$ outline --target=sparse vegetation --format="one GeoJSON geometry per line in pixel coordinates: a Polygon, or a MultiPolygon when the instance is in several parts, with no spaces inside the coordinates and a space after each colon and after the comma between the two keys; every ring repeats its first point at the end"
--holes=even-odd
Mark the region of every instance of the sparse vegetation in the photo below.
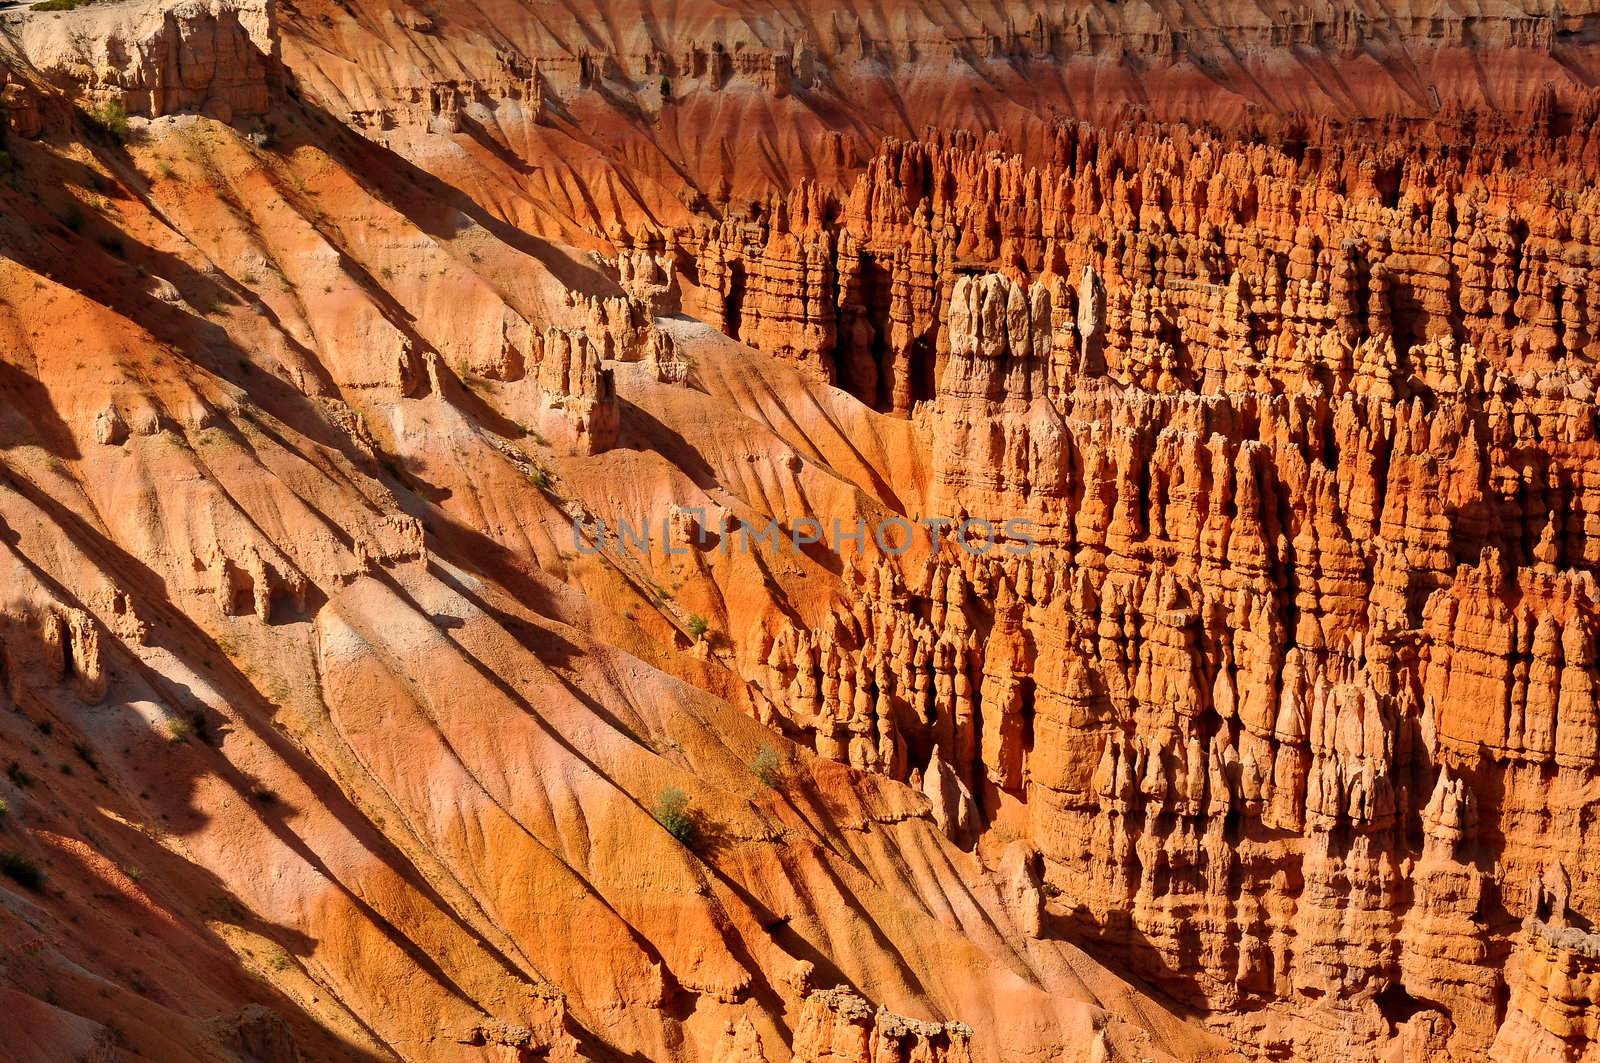
{"type": "Polygon", "coordinates": [[[43,2],[33,5],[31,10],[37,12],[52,12],[69,11],[92,4],[96,0],[43,0],[43,2]]]}
{"type": "Polygon", "coordinates": [[[37,891],[43,886],[44,873],[33,860],[20,853],[8,851],[0,854],[0,872],[27,889],[37,891]]]}
{"type": "Polygon", "coordinates": [[[4,797],[0,797],[0,820],[2,820],[9,815],[10,809],[9,803],[4,797]]]}
{"type": "Polygon", "coordinates": [[[750,766],[752,772],[766,787],[776,789],[783,780],[783,766],[776,749],[769,743],[763,742],[750,766]]]}
{"type": "MultiPolygon", "coordinates": [[[[128,118],[124,105],[118,100],[110,100],[92,111],[86,112],[85,116],[90,125],[120,143],[128,139],[130,132],[128,118]]],[[[39,9],[44,5],[36,5],[35,10],[39,9]]],[[[55,0],[45,0],[46,4],[55,0]]]]}
{"type": "Polygon", "coordinates": [[[175,742],[184,742],[191,736],[192,729],[188,722],[179,716],[169,716],[166,721],[166,729],[171,740],[175,742]]]}
{"type": "Polygon", "coordinates": [[[709,623],[706,618],[698,614],[692,614],[687,618],[686,625],[689,632],[697,639],[705,636],[709,628],[709,623]]]}
{"type": "Polygon", "coordinates": [[[12,761],[7,769],[7,777],[18,789],[25,789],[31,786],[35,780],[19,763],[12,761]]]}
{"type": "Polygon", "coordinates": [[[652,813],[655,819],[675,838],[684,845],[691,845],[697,833],[697,824],[690,808],[688,795],[679,787],[668,787],[659,793],[652,813]]]}
{"type": "Polygon", "coordinates": [[[551,485],[551,479],[549,473],[542,466],[534,466],[527,474],[528,482],[538,490],[548,490],[551,485]]]}

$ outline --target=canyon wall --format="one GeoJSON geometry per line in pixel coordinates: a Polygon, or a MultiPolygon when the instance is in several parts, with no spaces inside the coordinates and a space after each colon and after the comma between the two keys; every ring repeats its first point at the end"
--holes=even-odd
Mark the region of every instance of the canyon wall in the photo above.
{"type": "Polygon", "coordinates": [[[1060,127],[1052,163],[1034,167],[973,137],[886,144],[848,190],[802,186],[743,221],[678,229],[665,238],[685,270],[691,312],[885,412],[911,418],[931,449],[929,513],[976,520],[944,531],[932,560],[846,568],[847,599],[817,628],[757,630],[742,654],[775,719],[822,755],[923,788],[951,839],[982,848],[994,832],[1024,834],[1043,853],[1049,926],[1110,950],[1181,1002],[1208,1011],[1256,1053],[1332,1059],[1353,1040],[1419,1058],[1582,1058],[1593,994],[1586,931],[1553,931],[1600,901],[1585,855],[1599,746],[1595,636],[1600,629],[1600,444],[1596,444],[1595,145],[1584,122],[1557,136],[1537,108],[1519,128],[1483,114],[1390,128],[1375,144],[1333,121],[1278,126],[1292,147],[1182,126],[1060,127]],[[1540,882],[1561,879],[1560,901],[1540,900],[1540,882]]]}
{"type": "Polygon", "coordinates": [[[1600,517],[1596,14],[1581,7],[1170,9],[1125,5],[678,5],[103,0],[72,11],[0,14],[0,585],[0,916],[7,1057],[966,1063],[970,1060],[1585,1060],[1597,1051],[1596,840],[1600,517]],[[902,550],[797,531],[894,521],[913,531],[902,550]]]}
{"type": "Polygon", "coordinates": [[[846,188],[886,138],[919,139],[932,129],[999,135],[1031,164],[1049,159],[1063,118],[1119,126],[1135,116],[1232,127],[1278,116],[1422,120],[1461,109],[1517,117],[1553,92],[1552,119],[1563,128],[1579,126],[1582,101],[1600,74],[1597,13],[1591,4],[1348,5],[1312,2],[1271,9],[1226,2],[1194,8],[1094,1],[1063,6],[1022,0],[992,5],[863,4],[826,0],[786,9],[751,0],[650,9],[591,1],[528,15],[512,0],[397,5],[390,0],[303,0],[284,11],[284,59],[302,88],[337,117],[531,229],[581,245],[625,231],[717,222],[806,178],[846,188]]]}

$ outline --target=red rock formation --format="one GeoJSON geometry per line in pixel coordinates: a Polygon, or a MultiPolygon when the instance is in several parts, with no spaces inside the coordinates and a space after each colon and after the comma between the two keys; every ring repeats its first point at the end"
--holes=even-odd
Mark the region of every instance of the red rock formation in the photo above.
{"type": "Polygon", "coordinates": [[[894,1015],[881,1006],[875,1011],[868,1003],[846,989],[814,991],[805,1002],[795,1034],[794,1057],[796,1063],[967,1063],[971,1058],[968,1048],[972,1030],[959,1022],[927,1023],[894,1015]]]}
{"type": "MultiPolygon", "coordinates": [[[[1023,172],[1007,159],[949,148],[885,148],[922,170],[886,165],[858,181],[851,203],[896,199],[870,186],[883,173],[917,203],[928,185],[955,191],[933,210],[961,235],[941,280],[931,400],[915,410],[931,440],[931,512],[1025,518],[1041,548],[1018,558],[999,543],[980,558],[954,539],[920,572],[869,568],[850,605],[792,655],[782,633],[756,678],[781,717],[825,755],[921,782],[949,835],[970,844],[1016,797],[1083,934],[1133,956],[1147,976],[1218,1015],[1259,998],[1301,1014],[1332,1009],[1367,1042],[1473,1059],[1499,1036],[1500,961],[1523,914],[1513,896],[1534,874],[1513,826],[1596,770],[1594,531],[1586,520],[1600,457],[1590,399],[1597,381],[1581,312],[1555,313],[1578,295],[1499,300],[1499,317],[1473,316],[1492,299],[1450,301],[1484,272],[1450,253],[1492,224],[1471,184],[1491,168],[1442,156],[1436,169],[1403,177],[1395,207],[1340,192],[1342,158],[1370,176],[1359,147],[1327,148],[1320,176],[1293,188],[1252,150],[1192,140],[1182,166],[1132,162],[1133,150],[1081,129],[1062,140],[1073,166],[1023,172]],[[953,263],[976,258],[1022,274],[973,276],[953,263]],[[1507,876],[1491,883],[1475,866],[1492,850],[1507,876]],[[1041,246],[1031,232],[1073,234],[1041,246]],[[841,722],[863,738],[840,743],[841,722]],[[1150,190],[1160,172],[1183,177],[1150,190]]],[[[1335,1041],[1281,1016],[1230,1021],[1244,1042],[1279,1043],[1308,1058],[1334,1054],[1335,1041]]],[[[1518,250],[1525,279],[1552,257],[1588,260],[1570,241],[1535,241],[1536,221],[1518,250]]],[[[872,256],[874,210],[854,207],[831,215],[872,256]]],[[[1499,217],[1551,218],[1550,184],[1523,183],[1529,197],[1499,217]]]]}
{"type": "Polygon", "coordinates": [[[130,3],[0,15],[7,172],[0,184],[0,535],[5,936],[3,1055],[302,1058],[942,1061],[1064,1059],[1585,1059],[1596,1050],[1595,779],[1600,767],[1600,454],[1594,405],[1600,347],[1593,15],[1529,9],[1257,12],[1246,8],[809,6],[561,7],[302,1],[292,5],[130,3]],[[1154,984],[1189,1023],[1106,969],[1154,984]],[[75,116],[114,100],[132,125],[75,116]],[[873,533],[894,520],[912,534],[903,552],[873,533]]]}

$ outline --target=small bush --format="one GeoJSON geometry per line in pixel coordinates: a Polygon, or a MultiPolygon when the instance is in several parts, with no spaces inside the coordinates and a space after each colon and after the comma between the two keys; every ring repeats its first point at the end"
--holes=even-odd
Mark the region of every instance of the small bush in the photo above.
{"type": "Polygon", "coordinates": [[[766,787],[776,789],[782,781],[783,767],[776,749],[769,743],[763,743],[750,766],[752,772],[766,787]]]}
{"type": "Polygon", "coordinates": [[[9,802],[4,797],[0,797],[0,819],[4,819],[9,814],[10,810],[9,802]]]}
{"type": "Polygon", "coordinates": [[[35,780],[19,763],[13,761],[8,767],[6,773],[11,782],[20,789],[25,789],[31,786],[35,780]]]}
{"type": "Polygon", "coordinates": [[[32,860],[22,854],[14,852],[0,853],[0,872],[27,889],[36,891],[41,888],[44,880],[44,873],[32,860]]]}
{"type": "Polygon", "coordinates": [[[690,845],[697,834],[697,826],[689,805],[688,795],[679,787],[668,787],[659,794],[652,815],[675,838],[684,845],[690,845]]]}
{"type": "Polygon", "coordinates": [[[130,131],[127,113],[123,104],[118,100],[110,100],[85,116],[91,125],[120,143],[128,138],[130,131]]]}
{"type": "Polygon", "coordinates": [[[540,490],[548,490],[551,485],[551,480],[548,472],[543,467],[535,466],[528,472],[527,477],[530,484],[540,490]]]}
{"type": "Polygon", "coordinates": [[[709,628],[709,624],[705,617],[698,614],[692,614],[687,618],[686,626],[690,633],[697,639],[705,635],[709,628]]]}
{"type": "Polygon", "coordinates": [[[31,10],[42,12],[52,12],[69,11],[92,4],[96,0],[43,0],[43,2],[33,5],[31,10]]]}
{"type": "Polygon", "coordinates": [[[171,716],[166,719],[166,727],[169,737],[176,742],[187,741],[192,731],[189,723],[181,717],[171,716]]]}

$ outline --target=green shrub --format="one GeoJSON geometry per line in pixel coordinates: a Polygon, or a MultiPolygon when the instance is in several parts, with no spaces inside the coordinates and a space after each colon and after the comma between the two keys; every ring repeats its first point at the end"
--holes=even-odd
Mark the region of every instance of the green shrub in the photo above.
{"type": "Polygon", "coordinates": [[[776,749],[769,743],[763,743],[750,766],[752,772],[765,786],[776,789],[782,781],[783,767],[776,749]]]}
{"type": "Polygon", "coordinates": [[[684,845],[690,845],[697,834],[697,826],[689,805],[688,795],[679,787],[668,787],[659,794],[652,815],[675,838],[684,845]]]}
{"type": "Polygon", "coordinates": [[[535,465],[527,474],[528,480],[531,485],[540,490],[548,490],[551,485],[550,474],[543,468],[535,465]]]}
{"type": "Polygon", "coordinates": [[[43,0],[43,2],[33,5],[31,10],[41,12],[50,12],[69,11],[92,4],[96,0],[43,0]]]}
{"type": "Polygon", "coordinates": [[[85,115],[92,126],[119,142],[126,141],[130,131],[128,119],[124,105],[118,100],[110,100],[85,115]]]}
{"type": "Polygon", "coordinates": [[[0,853],[0,872],[27,889],[36,891],[41,888],[44,880],[44,874],[35,862],[22,854],[14,852],[0,853]]]}
{"type": "Polygon", "coordinates": [[[692,614],[687,618],[686,626],[690,633],[697,639],[705,635],[709,628],[709,624],[705,617],[698,614],[692,614]]]}

